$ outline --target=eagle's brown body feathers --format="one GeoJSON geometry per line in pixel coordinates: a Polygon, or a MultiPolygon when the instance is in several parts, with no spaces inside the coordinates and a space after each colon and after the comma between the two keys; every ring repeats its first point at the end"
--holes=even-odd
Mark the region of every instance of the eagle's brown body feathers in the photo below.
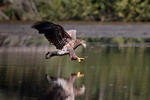
{"type": "Polygon", "coordinates": [[[54,56],[59,56],[67,54],[70,54],[70,58],[73,60],[76,60],[78,58],[75,53],[74,50],[75,49],[80,45],[83,45],[84,47],[85,42],[84,40],[80,40],[76,39],[76,30],[70,30],[66,32],[63,27],[57,24],[51,23],[52,22],[43,21],[42,22],[38,22],[33,25],[32,28],[33,28],[37,29],[40,34],[44,34],[48,41],[57,47],[55,48],[59,50],[57,51],[49,53],[51,52],[49,52],[45,55],[48,56],[48,55],[50,56],[46,58],[48,58],[54,56]]]}

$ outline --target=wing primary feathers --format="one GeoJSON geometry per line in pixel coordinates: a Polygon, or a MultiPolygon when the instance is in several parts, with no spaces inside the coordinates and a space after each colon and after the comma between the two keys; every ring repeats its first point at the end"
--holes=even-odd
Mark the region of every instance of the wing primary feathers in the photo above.
{"type": "Polygon", "coordinates": [[[37,29],[40,34],[44,34],[47,39],[56,46],[57,49],[62,49],[65,44],[66,44],[67,40],[68,39],[72,39],[70,35],[65,31],[63,27],[57,24],[55,24],[51,22],[45,21],[40,21],[42,22],[38,22],[33,25],[32,28],[37,29]]]}
{"type": "Polygon", "coordinates": [[[38,30],[40,34],[42,34],[49,33],[47,32],[53,29],[55,24],[54,24],[50,22],[44,21],[40,21],[42,22],[38,22],[36,23],[31,27],[38,30]]]}

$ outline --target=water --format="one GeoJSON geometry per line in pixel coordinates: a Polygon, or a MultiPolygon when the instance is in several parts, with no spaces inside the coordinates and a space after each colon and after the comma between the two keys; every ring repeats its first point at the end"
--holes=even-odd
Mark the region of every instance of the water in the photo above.
{"type": "Polygon", "coordinates": [[[40,95],[46,91],[47,83],[45,79],[45,74],[47,73],[52,76],[61,77],[66,77],[70,75],[70,73],[79,72],[79,71],[84,73],[85,77],[81,78],[76,81],[76,84],[79,88],[83,83],[86,87],[86,91],[84,95],[76,98],[78,100],[150,100],[150,60],[149,62],[150,56],[150,48],[146,47],[134,47],[102,46],[97,43],[89,43],[87,49],[80,48],[75,52],[81,57],[86,57],[85,62],[79,63],[75,61],[71,61],[67,56],[59,57],[55,57],[49,60],[45,60],[44,57],[46,50],[41,47],[35,48],[28,48],[28,50],[19,48],[13,49],[5,49],[0,51],[0,100],[36,100],[38,97],[40,95]]]}

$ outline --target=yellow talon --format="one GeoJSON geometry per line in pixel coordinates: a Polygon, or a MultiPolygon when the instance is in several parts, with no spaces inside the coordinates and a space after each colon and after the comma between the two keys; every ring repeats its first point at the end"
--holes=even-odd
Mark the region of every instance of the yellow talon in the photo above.
{"type": "Polygon", "coordinates": [[[77,58],[78,62],[82,62],[85,58],[78,58],[80,57],[77,58]]]}
{"type": "Polygon", "coordinates": [[[78,79],[79,77],[83,77],[85,75],[79,72],[77,74],[78,79]]]}

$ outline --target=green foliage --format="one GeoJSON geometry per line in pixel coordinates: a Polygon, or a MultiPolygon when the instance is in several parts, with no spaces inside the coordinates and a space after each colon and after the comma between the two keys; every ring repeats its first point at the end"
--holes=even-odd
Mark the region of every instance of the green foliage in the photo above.
{"type": "Polygon", "coordinates": [[[106,0],[50,0],[48,3],[48,0],[43,0],[45,1],[40,0],[40,2],[36,4],[38,4],[39,11],[41,12],[41,16],[43,19],[58,20],[90,20],[109,21],[149,21],[150,19],[150,4],[149,0],[112,0],[114,1],[106,0]]]}
{"type": "Polygon", "coordinates": [[[5,12],[6,15],[11,19],[15,19],[15,15],[16,11],[14,9],[8,8],[5,12]]]}
{"type": "MultiPolygon", "coordinates": [[[[84,20],[107,21],[150,21],[150,1],[148,0],[34,0],[36,7],[40,16],[35,15],[37,19],[50,20],[54,21],[77,20],[84,20]]],[[[11,19],[18,19],[14,17],[19,17],[18,21],[19,20],[22,20],[24,16],[24,13],[29,14],[27,15],[32,15],[32,13],[35,10],[26,12],[24,11],[16,15],[18,15],[19,16],[14,16],[16,11],[8,7],[8,8],[5,12],[7,16],[11,19]]],[[[16,4],[12,2],[10,5],[10,6],[14,6],[16,4]]],[[[35,17],[33,17],[31,16],[30,19],[36,20],[35,17]]],[[[30,1],[27,2],[30,4],[30,1]]],[[[30,11],[32,9],[31,7],[30,11]]],[[[8,0],[3,0],[6,1],[8,0]]],[[[1,4],[0,7],[2,6],[1,4]]]]}
{"type": "Polygon", "coordinates": [[[93,6],[91,0],[74,0],[76,1],[72,0],[52,0],[48,2],[40,0],[41,1],[37,2],[38,9],[40,12],[41,16],[43,19],[58,20],[80,20],[93,19],[93,15],[96,14],[96,10],[95,8],[94,10],[95,6],[94,4],[93,6]]]}
{"type": "Polygon", "coordinates": [[[127,21],[146,21],[150,20],[150,4],[149,0],[119,0],[121,1],[117,2],[116,3],[117,8],[116,6],[116,11],[118,15],[118,18],[119,16],[122,20],[127,21]]]}

